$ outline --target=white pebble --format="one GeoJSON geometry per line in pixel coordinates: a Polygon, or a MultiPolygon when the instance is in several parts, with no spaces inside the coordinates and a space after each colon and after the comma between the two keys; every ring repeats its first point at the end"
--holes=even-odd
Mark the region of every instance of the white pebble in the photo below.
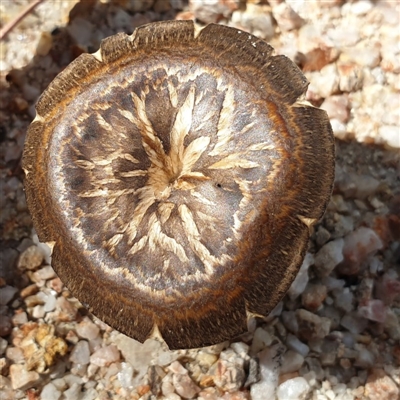
{"type": "Polygon", "coordinates": [[[76,331],[78,335],[82,338],[90,340],[92,340],[98,337],[100,330],[98,326],[92,322],[89,318],[85,317],[77,326],[76,331]]]}
{"type": "Polygon", "coordinates": [[[284,346],[280,343],[273,346],[265,348],[262,352],[258,353],[260,368],[260,380],[251,386],[250,393],[252,400],[258,400],[273,399],[275,396],[275,392],[278,385],[279,376],[279,372],[281,364],[282,354],[284,351],[284,346]]]}
{"type": "Polygon", "coordinates": [[[290,350],[285,353],[283,360],[282,366],[280,372],[281,374],[293,372],[298,371],[302,366],[304,362],[304,357],[300,354],[292,350],[290,350]]]}
{"type": "Polygon", "coordinates": [[[43,400],[58,400],[61,396],[61,392],[58,390],[57,389],[54,384],[50,382],[46,385],[43,388],[40,395],[40,399],[43,400]]]}
{"type": "Polygon", "coordinates": [[[162,379],[161,389],[164,396],[168,396],[174,393],[175,391],[174,386],[172,380],[172,376],[173,376],[172,372],[170,372],[162,379]]]}
{"type": "Polygon", "coordinates": [[[33,308],[32,312],[32,316],[37,319],[43,318],[45,314],[44,308],[45,307],[41,305],[37,305],[33,308]]]}
{"type": "Polygon", "coordinates": [[[80,399],[81,391],[81,385],[77,383],[75,383],[68,389],[63,393],[65,400],[75,400],[80,399]]]}
{"type": "Polygon", "coordinates": [[[53,379],[51,383],[56,387],[56,389],[63,392],[67,387],[65,380],[62,378],[53,379]]]}
{"type": "Polygon", "coordinates": [[[87,369],[87,375],[90,379],[92,377],[96,374],[99,369],[99,367],[98,366],[93,364],[89,364],[88,368],[87,369]]]}
{"type": "Polygon", "coordinates": [[[88,342],[84,340],[82,340],[77,343],[73,349],[69,358],[70,361],[74,363],[84,365],[89,364],[90,360],[90,351],[88,342]]]}
{"type": "Polygon", "coordinates": [[[396,148],[400,148],[400,139],[399,128],[396,126],[386,125],[384,125],[379,127],[379,135],[385,143],[391,147],[396,148]]]}
{"type": "Polygon", "coordinates": [[[57,299],[53,294],[49,294],[47,299],[43,307],[45,312],[50,312],[54,310],[56,306],[56,301],[57,299]]]}
{"type": "Polygon", "coordinates": [[[98,398],[98,392],[93,388],[88,388],[90,389],[86,390],[81,398],[81,400],[94,400],[98,398]]]}
{"type": "Polygon", "coordinates": [[[335,93],[338,92],[340,79],[336,65],[337,64],[328,64],[319,71],[310,73],[308,76],[310,83],[309,90],[313,93],[315,93],[317,97],[325,99],[335,93]]]}
{"type": "Polygon", "coordinates": [[[318,252],[315,257],[315,265],[320,273],[324,275],[328,275],[344,258],[343,253],[344,240],[340,238],[329,242],[324,245],[318,252]]]}
{"type": "Polygon", "coordinates": [[[63,377],[66,383],[69,387],[73,386],[75,384],[82,385],[83,381],[81,377],[69,373],[65,375],[63,377]]]}
{"type": "Polygon", "coordinates": [[[260,327],[256,329],[251,346],[250,353],[254,355],[266,347],[270,346],[270,343],[271,345],[273,339],[271,335],[266,331],[262,328],[260,327]]]}
{"type": "Polygon", "coordinates": [[[245,359],[246,358],[249,351],[249,346],[246,344],[242,342],[237,342],[233,343],[229,346],[243,359],[245,359]]]}
{"type": "Polygon", "coordinates": [[[129,363],[125,362],[121,363],[121,369],[118,373],[117,376],[120,383],[122,387],[126,388],[130,388],[132,385],[133,371],[134,373],[133,368],[129,363]]]}
{"type": "Polygon", "coordinates": [[[309,280],[308,275],[308,270],[310,266],[314,263],[314,256],[308,252],[305,257],[298,273],[296,277],[288,291],[289,297],[293,300],[297,298],[305,289],[309,280]]]}
{"type": "Polygon", "coordinates": [[[332,392],[334,391],[330,389],[326,391],[325,394],[328,400],[334,400],[336,396],[334,392],[332,392]]]}
{"type": "Polygon", "coordinates": [[[291,349],[302,355],[303,357],[307,356],[310,350],[308,346],[302,342],[295,336],[291,334],[288,334],[286,341],[286,345],[291,349]]]}
{"type": "Polygon", "coordinates": [[[172,381],[175,388],[175,391],[182,397],[186,399],[190,399],[196,396],[197,393],[201,391],[201,390],[192,380],[188,374],[188,373],[181,374],[177,373],[176,372],[173,376],[172,381]]]}
{"type": "Polygon", "coordinates": [[[353,293],[351,292],[349,288],[345,288],[341,290],[334,293],[335,299],[335,306],[341,310],[342,310],[348,313],[354,309],[353,301],[354,297],[353,293]]]}
{"type": "MultiPolygon", "coordinates": [[[[107,371],[104,377],[105,380],[108,381],[119,373],[121,369],[121,365],[118,361],[117,363],[113,363],[105,369],[107,371]]],[[[86,388],[86,385],[85,386],[86,388]]]]}
{"type": "Polygon", "coordinates": [[[115,345],[110,345],[101,348],[94,352],[90,357],[90,362],[101,367],[107,366],[114,362],[119,361],[120,357],[120,355],[119,351],[115,345]]]}
{"type": "Polygon", "coordinates": [[[49,265],[42,268],[35,272],[34,271],[33,277],[35,282],[42,280],[47,280],[56,277],[55,270],[54,272],[53,268],[49,265]]]}
{"type": "Polygon", "coordinates": [[[282,383],[278,388],[277,392],[277,396],[278,400],[301,400],[305,399],[310,390],[310,386],[304,378],[300,377],[295,377],[297,378],[290,379],[282,383]]]}
{"type": "Polygon", "coordinates": [[[359,15],[364,15],[370,11],[373,6],[373,4],[368,0],[360,0],[356,2],[350,4],[350,12],[356,15],[361,16],[359,15]]]}

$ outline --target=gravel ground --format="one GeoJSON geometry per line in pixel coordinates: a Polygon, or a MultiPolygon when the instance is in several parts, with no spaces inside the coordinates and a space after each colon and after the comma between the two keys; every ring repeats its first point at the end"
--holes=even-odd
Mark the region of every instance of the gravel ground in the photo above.
{"type": "MultiPolygon", "coordinates": [[[[43,2],[9,33],[0,46],[0,393],[1,399],[85,400],[104,399],[229,399],[398,400],[400,396],[400,222],[400,5],[398,1],[300,1],[179,0],[49,1],[43,2]],[[51,268],[49,249],[37,241],[25,203],[20,162],[26,130],[35,113],[35,101],[51,80],[80,53],[96,51],[102,38],[121,31],[131,33],[135,27],[150,21],[195,18],[199,24],[218,22],[246,30],[270,42],[277,52],[288,55],[302,68],[310,82],[307,99],[328,111],[337,141],[337,162],[334,192],[325,216],[315,229],[300,273],[286,296],[269,317],[250,321],[249,333],[233,341],[202,349],[170,351],[160,342],[149,340],[143,345],[113,330],[91,315],[67,290],[51,268]]],[[[0,5],[1,25],[7,23],[29,3],[25,0],[3,1],[0,5]]]]}

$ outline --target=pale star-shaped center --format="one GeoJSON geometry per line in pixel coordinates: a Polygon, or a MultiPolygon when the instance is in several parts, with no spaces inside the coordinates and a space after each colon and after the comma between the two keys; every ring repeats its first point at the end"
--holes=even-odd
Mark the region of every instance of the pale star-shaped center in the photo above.
{"type": "Polygon", "coordinates": [[[185,149],[184,142],[185,138],[189,132],[192,122],[193,110],[195,99],[195,87],[192,85],[184,102],[178,111],[172,128],[170,134],[170,152],[166,154],[162,143],[153,128],[145,112],[145,103],[143,98],[139,98],[136,94],[132,94],[135,107],[137,111],[139,128],[141,133],[143,147],[151,163],[147,185],[154,193],[154,200],[166,200],[170,195],[172,189],[188,190],[196,187],[192,180],[205,180],[210,179],[203,174],[192,170],[195,164],[210,143],[210,137],[201,137],[194,139],[185,149]]]}
{"type": "MultiPolygon", "coordinates": [[[[127,224],[123,230],[128,236],[128,244],[133,245],[130,251],[132,255],[144,247],[150,236],[157,238],[157,242],[163,239],[163,246],[171,239],[171,246],[175,248],[180,246],[171,238],[167,240],[167,236],[161,232],[161,225],[168,220],[175,205],[167,201],[173,190],[189,190],[195,188],[194,180],[203,181],[211,179],[202,173],[193,170],[196,163],[210,143],[210,137],[200,137],[193,140],[185,148],[184,141],[190,130],[192,123],[195,100],[195,87],[192,85],[182,105],[178,110],[170,134],[170,151],[166,153],[162,142],[153,127],[147,115],[145,102],[146,94],[144,90],[139,97],[136,93],[132,93],[132,98],[136,111],[136,115],[126,111],[120,111],[123,116],[131,120],[138,128],[141,135],[143,147],[151,163],[148,171],[133,171],[132,175],[128,173],[124,176],[131,176],[144,174],[149,177],[144,187],[137,190],[139,201],[134,209],[131,221],[127,224]],[[136,238],[139,226],[149,208],[158,201],[158,211],[161,218],[150,218],[149,234],[134,243],[136,238]]],[[[189,225],[197,238],[199,235],[192,214],[186,206],[180,205],[179,214],[189,228],[189,225]]],[[[123,234],[116,234],[108,241],[108,245],[115,246],[122,240],[123,234]]],[[[186,259],[185,253],[182,247],[182,258],[186,259]]]]}

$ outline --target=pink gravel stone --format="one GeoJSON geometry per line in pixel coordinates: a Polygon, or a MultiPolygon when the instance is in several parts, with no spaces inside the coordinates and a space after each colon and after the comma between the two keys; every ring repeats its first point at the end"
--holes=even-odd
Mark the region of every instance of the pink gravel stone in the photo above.
{"type": "Polygon", "coordinates": [[[311,311],[317,311],[321,306],[327,295],[327,289],[325,285],[319,284],[309,284],[306,289],[302,295],[302,305],[307,309],[311,311]]]}
{"type": "Polygon", "coordinates": [[[384,323],[386,318],[387,309],[382,300],[371,299],[364,305],[359,307],[358,310],[359,315],[367,319],[380,323],[384,323]]]}
{"type": "Polygon", "coordinates": [[[10,376],[12,384],[13,389],[25,390],[29,388],[34,386],[40,380],[40,375],[35,371],[27,371],[25,365],[16,364],[10,365],[10,376]]]}
{"type": "Polygon", "coordinates": [[[371,400],[398,400],[400,395],[399,389],[390,377],[381,369],[374,369],[368,376],[364,394],[366,396],[371,400]]]}
{"type": "Polygon", "coordinates": [[[400,279],[397,275],[394,270],[384,274],[381,281],[377,284],[376,291],[377,297],[383,301],[387,305],[391,305],[394,301],[394,300],[400,296],[400,279]]]}
{"type": "Polygon", "coordinates": [[[89,318],[85,317],[77,326],[76,331],[79,336],[85,339],[92,340],[96,338],[99,334],[100,330],[98,326],[92,322],[89,318]]]}
{"type": "Polygon", "coordinates": [[[120,355],[119,351],[115,345],[110,345],[101,348],[94,352],[90,357],[90,361],[91,363],[100,367],[108,366],[109,365],[120,360],[120,355]]]}
{"type": "Polygon", "coordinates": [[[187,373],[185,374],[174,374],[172,380],[174,386],[176,391],[179,395],[185,399],[191,399],[195,397],[197,393],[201,391],[201,390],[193,381],[189,376],[187,373]]]}
{"type": "Polygon", "coordinates": [[[363,263],[370,257],[374,255],[377,251],[383,247],[382,241],[381,240],[374,230],[366,227],[361,227],[346,236],[344,240],[343,254],[345,259],[343,264],[340,269],[340,272],[345,274],[352,275],[358,273],[363,263]]]}

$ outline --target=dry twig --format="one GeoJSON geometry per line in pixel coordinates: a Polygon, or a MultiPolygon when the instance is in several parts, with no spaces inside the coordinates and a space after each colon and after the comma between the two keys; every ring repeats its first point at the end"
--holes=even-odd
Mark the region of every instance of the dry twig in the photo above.
{"type": "Polygon", "coordinates": [[[38,5],[44,1],[45,0],[34,0],[28,5],[12,20],[5,25],[0,31],[0,40],[3,40],[12,29],[20,22],[38,5]]]}

